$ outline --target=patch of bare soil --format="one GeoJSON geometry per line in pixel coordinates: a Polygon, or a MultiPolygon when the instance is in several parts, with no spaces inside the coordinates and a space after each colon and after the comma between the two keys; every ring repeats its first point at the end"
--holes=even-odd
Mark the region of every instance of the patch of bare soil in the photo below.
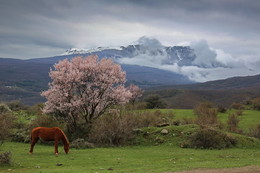
{"type": "Polygon", "coordinates": [[[260,166],[248,166],[246,167],[236,168],[232,168],[216,169],[197,169],[185,171],[177,172],[173,172],[176,173],[260,173],[260,166]]]}

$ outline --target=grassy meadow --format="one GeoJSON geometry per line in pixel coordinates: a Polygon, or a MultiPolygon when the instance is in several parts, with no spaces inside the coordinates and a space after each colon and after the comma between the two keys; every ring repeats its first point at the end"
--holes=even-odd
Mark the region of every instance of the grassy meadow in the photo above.
{"type": "MultiPolygon", "coordinates": [[[[29,173],[54,173],[58,172],[65,173],[77,173],[81,172],[100,173],[110,172],[121,173],[139,173],[147,172],[151,173],[170,172],[200,168],[221,168],[240,167],[254,165],[260,165],[260,140],[254,138],[246,137],[242,135],[234,134],[239,139],[238,146],[222,150],[214,149],[203,149],[181,148],[180,145],[184,139],[188,138],[192,131],[199,126],[191,124],[185,125],[161,127],[147,127],[142,129],[145,133],[149,134],[148,138],[141,135],[137,135],[135,143],[131,145],[120,147],[104,147],[89,149],[71,149],[68,155],[65,154],[61,145],[59,149],[60,154],[57,158],[54,154],[54,147],[48,145],[36,144],[33,155],[28,154],[30,144],[26,143],[6,142],[0,146],[0,153],[7,151],[12,152],[12,164],[8,165],[0,166],[0,172],[29,173]],[[170,134],[164,135],[160,133],[162,129],[167,129],[170,134]]],[[[260,123],[260,112],[253,110],[244,110],[242,115],[238,118],[240,119],[239,126],[246,134],[252,126],[260,123]]],[[[195,117],[193,110],[185,109],[160,109],[162,113],[168,114],[172,112],[174,120],[181,120],[184,118],[194,119],[195,117]]],[[[234,110],[229,110],[225,113],[219,113],[218,117],[225,127],[229,113],[236,111],[234,110]]],[[[155,110],[145,110],[148,111],[157,111],[155,110]]]]}
{"type": "MultiPolygon", "coordinates": [[[[260,124],[260,111],[254,110],[245,110],[241,111],[243,112],[241,116],[239,116],[239,119],[240,121],[238,126],[245,132],[248,132],[250,128],[258,124],[260,124]]],[[[186,118],[195,119],[195,115],[193,110],[191,109],[167,109],[163,110],[160,110],[166,113],[169,112],[173,112],[175,116],[175,119],[180,120],[181,120],[184,118],[186,118]]],[[[236,110],[232,110],[228,110],[228,111],[224,113],[218,113],[218,119],[222,122],[224,126],[226,126],[229,114],[236,112],[236,110]]]]}
{"type": "Polygon", "coordinates": [[[60,146],[60,155],[57,157],[53,155],[53,146],[36,145],[34,154],[30,155],[28,154],[29,144],[17,143],[12,143],[6,142],[1,148],[1,150],[12,151],[13,155],[13,166],[8,166],[0,167],[0,172],[52,173],[60,172],[64,173],[93,172],[93,173],[100,172],[129,172],[138,173],[149,172],[153,173],[186,170],[197,168],[217,168],[240,167],[251,165],[259,165],[260,161],[260,148],[235,148],[220,150],[206,150],[186,149],[175,146],[168,145],[148,146],[119,147],[87,149],[81,150],[72,149],[68,155],[64,154],[60,146]],[[57,164],[62,164],[61,166],[57,166],[57,164]]]}

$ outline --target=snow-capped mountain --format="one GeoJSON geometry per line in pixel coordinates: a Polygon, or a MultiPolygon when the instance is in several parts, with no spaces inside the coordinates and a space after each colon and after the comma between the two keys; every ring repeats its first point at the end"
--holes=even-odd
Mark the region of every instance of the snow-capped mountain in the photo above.
{"type": "Polygon", "coordinates": [[[177,65],[181,67],[184,66],[195,66],[204,68],[211,67],[224,67],[224,65],[220,63],[216,62],[212,62],[211,64],[196,63],[196,54],[194,50],[188,46],[176,46],[168,47],[164,46],[158,47],[150,47],[143,45],[136,44],[138,45],[131,45],[124,47],[125,46],[117,47],[99,47],[91,49],[85,49],[71,48],[61,55],[86,55],[95,54],[102,58],[103,57],[112,58],[117,62],[121,64],[127,64],[147,66],[152,67],[156,67],[156,65],[177,65]],[[144,61],[148,61],[149,64],[145,64],[144,61]]]}

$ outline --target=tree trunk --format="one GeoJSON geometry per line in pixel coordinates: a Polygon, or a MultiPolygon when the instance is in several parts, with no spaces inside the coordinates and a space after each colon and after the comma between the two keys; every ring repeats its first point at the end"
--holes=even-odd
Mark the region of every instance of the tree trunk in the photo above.
{"type": "Polygon", "coordinates": [[[90,129],[91,131],[92,123],[85,123],[79,124],[76,126],[74,126],[68,123],[67,126],[68,131],[69,135],[69,139],[72,140],[78,139],[81,138],[85,140],[88,140],[90,129]]]}

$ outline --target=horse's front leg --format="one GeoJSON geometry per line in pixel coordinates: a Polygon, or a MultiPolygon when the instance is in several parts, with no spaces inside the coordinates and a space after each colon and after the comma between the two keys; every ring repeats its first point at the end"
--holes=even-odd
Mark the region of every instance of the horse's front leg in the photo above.
{"type": "Polygon", "coordinates": [[[54,146],[55,150],[55,154],[57,157],[58,153],[58,143],[59,143],[58,139],[55,139],[54,145],[55,147],[54,146]]]}
{"type": "Polygon", "coordinates": [[[29,153],[32,154],[33,152],[34,145],[35,145],[39,138],[32,138],[31,140],[31,144],[29,153]]]}

